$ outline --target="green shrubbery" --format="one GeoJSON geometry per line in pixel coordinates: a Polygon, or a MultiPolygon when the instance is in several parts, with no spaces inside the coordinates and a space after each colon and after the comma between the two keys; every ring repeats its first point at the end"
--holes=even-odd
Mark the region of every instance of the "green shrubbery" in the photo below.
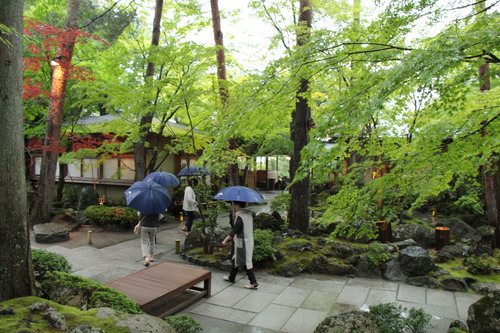
{"type": "Polygon", "coordinates": [[[32,251],[33,269],[37,278],[43,278],[46,273],[56,271],[68,273],[71,271],[71,266],[65,257],[61,255],[50,252],[45,250],[37,249],[33,249],[32,251]]]}
{"type": "Polygon", "coordinates": [[[388,249],[382,243],[378,242],[373,242],[368,245],[368,246],[366,254],[367,256],[374,265],[379,266],[388,261],[391,257],[391,255],[388,249]]]}
{"type": "Polygon", "coordinates": [[[253,260],[257,262],[272,258],[272,257],[276,250],[272,247],[273,235],[270,230],[254,229],[254,243],[253,260]]]}
{"type": "Polygon", "coordinates": [[[496,265],[496,260],[492,257],[485,254],[479,256],[474,255],[464,259],[464,264],[468,267],[466,271],[474,275],[488,275],[493,273],[494,268],[496,265]]]}
{"type": "Polygon", "coordinates": [[[369,307],[370,313],[370,319],[378,325],[382,333],[399,333],[404,332],[421,333],[425,333],[428,326],[430,325],[431,316],[423,311],[425,310],[412,308],[408,310],[400,305],[397,306],[393,304],[388,303],[369,307]]]}
{"type": "Polygon", "coordinates": [[[200,323],[190,316],[183,314],[176,314],[176,315],[165,317],[164,320],[174,328],[175,332],[184,333],[198,333],[203,331],[202,327],[201,327],[200,323]]]}
{"type": "Polygon", "coordinates": [[[131,208],[127,207],[112,207],[101,205],[93,205],[85,208],[85,219],[89,224],[94,225],[100,226],[108,228],[119,227],[125,229],[129,229],[136,225],[139,220],[137,215],[137,211],[131,208]]]}
{"type": "Polygon", "coordinates": [[[78,276],[55,271],[53,272],[48,272],[40,284],[41,293],[44,294],[40,296],[63,305],[71,305],[82,310],[101,307],[109,307],[122,312],[137,314],[143,313],[138,304],[121,292],[109,287],[104,286],[92,280],[78,276]]]}
{"type": "Polygon", "coordinates": [[[282,214],[285,212],[289,212],[290,211],[291,201],[291,194],[287,193],[282,193],[274,197],[270,203],[270,207],[271,211],[276,211],[282,214]]]}

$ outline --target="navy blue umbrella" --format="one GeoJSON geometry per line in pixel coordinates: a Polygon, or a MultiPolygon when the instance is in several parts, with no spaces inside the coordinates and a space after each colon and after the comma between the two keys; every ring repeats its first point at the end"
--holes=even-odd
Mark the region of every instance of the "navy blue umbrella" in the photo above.
{"type": "Polygon", "coordinates": [[[166,188],[152,181],[144,182],[146,181],[140,181],[135,183],[124,192],[128,206],[137,210],[145,215],[152,214],[164,213],[167,208],[173,203],[169,193],[166,188]]]}
{"type": "Polygon", "coordinates": [[[231,186],[225,188],[221,190],[215,195],[213,199],[217,200],[230,201],[238,201],[250,203],[264,203],[265,201],[259,193],[254,190],[247,187],[241,186],[231,186]]]}
{"type": "Polygon", "coordinates": [[[185,176],[199,176],[208,175],[212,174],[204,167],[191,166],[180,169],[182,170],[176,175],[180,177],[185,176]]]}
{"type": "Polygon", "coordinates": [[[153,181],[163,186],[167,187],[180,185],[180,180],[173,174],[166,172],[152,172],[145,177],[143,181],[153,181]]]}

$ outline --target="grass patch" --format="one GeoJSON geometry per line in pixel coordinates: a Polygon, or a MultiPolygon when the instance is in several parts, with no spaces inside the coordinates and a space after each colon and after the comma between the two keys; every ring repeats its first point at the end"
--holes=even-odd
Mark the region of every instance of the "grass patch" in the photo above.
{"type": "MultiPolygon", "coordinates": [[[[500,274],[482,275],[474,275],[468,272],[467,271],[467,266],[465,266],[463,262],[464,258],[456,258],[452,260],[445,263],[437,263],[436,265],[443,269],[448,271],[452,277],[461,278],[468,276],[476,278],[478,282],[489,282],[500,283],[500,274]],[[463,269],[457,270],[451,268],[463,267],[463,269]]],[[[496,265],[500,267],[500,263],[497,257],[496,259],[496,265]]]]}

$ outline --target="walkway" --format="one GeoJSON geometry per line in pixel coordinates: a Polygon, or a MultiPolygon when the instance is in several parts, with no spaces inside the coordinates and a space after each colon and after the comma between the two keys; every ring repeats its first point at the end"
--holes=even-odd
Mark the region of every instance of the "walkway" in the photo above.
{"type": "MultiPolygon", "coordinates": [[[[298,277],[289,278],[276,276],[263,272],[256,271],[259,286],[259,290],[247,290],[242,287],[248,282],[244,273],[239,273],[237,282],[232,284],[221,279],[227,273],[217,269],[208,268],[212,271],[212,297],[201,299],[181,312],[192,316],[200,322],[205,332],[273,332],[304,333],[313,332],[315,328],[326,316],[357,308],[366,309],[371,305],[394,302],[408,308],[421,308],[433,316],[431,333],[446,333],[449,323],[456,319],[466,321],[468,307],[482,297],[477,294],[454,292],[418,287],[382,280],[304,274],[298,277]]],[[[94,245],[86,245],[87,232],[83,230],[71,233],[71,240],[54,245],[36,243],[32,238],[32,248],[43,248],[66,257],[73,267],[73,273],[102,283],[106,283],[145,268],[141,257],[139,236],[129,233],[93,233],[94,245]],[[105,246],[106,242],[114,245],[105,246]]],[[[175,253],[175,240],[185,237],[176,224],[170,224],[159,228],[156,262],[176,262],[191,265],[175,253]]],[[[221,223],[228,223],[227,214],[221,214],[220,219],[221,223]]],[[[257,206],[261,211],[266,206],[257,206]]]]}

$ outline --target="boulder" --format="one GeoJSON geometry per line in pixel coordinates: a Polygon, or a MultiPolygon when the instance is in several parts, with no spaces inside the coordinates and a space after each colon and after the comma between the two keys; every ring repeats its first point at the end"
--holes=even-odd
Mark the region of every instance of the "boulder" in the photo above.
{"type": "Polygon", "coordinates": [[[125,313],[109,308],[99,308],[97,312],[96,317],[101,318],[109,318],[115,321],[117,325],[128,328],[130,332],[134,332],[137,333],[142,332],[175,333],[175,330],[165,321],[160,318],[144,314],[129,314],[125,313]]]}
{"type": "Polygon", "coordinates": [[[415,223],[410,223],[406,224],[399,224],[394,228],[393,233],[393,240],[397,242],[406,240],[411,239],[415,241],[419,245],[423,247],[428,248],[434,247],[435,239],[434,230],[428,227],[421,224],[415,223]]]}
{"type": "Polygon", "coordinates": [[[294,261],[293,262],[289,262],[282,265],[279,269],[279,274],[286,277],[291,277],[298,276],[302,273],[303,269],[302,265],[298,262],[294,261]]]}
{"type": "Polygon", "coordinates": [[[370,278],[378,278],[382,277],[382,273],[380,267],[376,266],[366,255],[362,255],[357,263],[356,268],[355,274],[359,277],[370,278]]]}
{"type": "Polygon", "coordinates": [[[495,292],[487,295],[480,299],[469,307],[468,314],[467,323],[470,333],[487,333],[500,332],[500,291],[495,291],[495,292]]]}
{"type": "MultiPolygon", "coordinates": [[[[199,228],[191,231],[187,237],[185,238],[184,245],[184,249],[186,250],[198,247],[203,247],[204,245],[205,240],[205,236],[204,236],[201,228],[199,228]]],[[[215,243],[216,245],[221,243],[223,240],[227,235],[226,233],[221,230],[217,229],[216,228],[214,237],[215,243]]]]}
{"type": "Polygon", "coordinates": [[[49,222],[61,225],[67,228],[70,232],[75,230],[81,226],[81,222],[77,217],[72,215],[73,214],[65,213],[66,214],[57,215],[49,222]]]}
{"type": "Polygon", "coordinates": [[[99,195],[92,187],[88,186],[84,187],[83,187],[80,193],[77,206],[77,210],[83,211],[84,210],[89,206],[94,205],[98,205],[99,203],[99,195]]]}
{"type": "MultiPolygon", "coordinates": [[[[261,213],[254,217],[254,229],[261,229],[265,230],[278,231],[282,229],[283,223],[281,217],[277,218],[277,216],[267,213],[261,213]]],[[[279,217],[279,212],[278,215],[279,217]]]]}
{"type": "Polygon", "coordinates": [[[35,235],[35,241],[41,243],[51,243],[60,242],[64,241],[69,240],[69,233],[68,229],[64,226],[59,224],[51,223],[47,223],[43,224],[37,224],[33,226],[33,230],[35,235]]]}
{"type": "Polygon", "coordinates": [[[483,254],[490,256],[492,256],[495,248],[495,228],[491,226],[482,226],[477,229],[476,237],[473,240],[473,242],[470,247],[470,252],[475,255],[479,256],[483,254]]]}
{"type": "Polygon", "coordinates": [[[439,288],[440,284],[440,282],[436,279],[430,276],[418,276],[416,277],[409,277],[406,281],[406,283],[412,285],[421,287],[425,287],[435,289],[439,288]]]}
{"type": "Polygon", "coordinates": [[[310,242],[302,241],[297,241],[295,242],[289,243],[287,246],[288,249],[293,251],[302,252],[310,251],[312,249],[312,245],[310,242]]]}
{"type": "Polygon", "coordinates": [[[432,271],[436,269],[429,255],[428,251],[421,247],[417,246],[413,246],[405,248],[401,251],[399,257],[397,259],[401,267],[401,269],[407,277],[420,276],[426,275],[432,271]]]}
{"type": "Polygon", "coordinates": [[[327,255],[334,257],[342,259],[346,259],[350,257],[354,254],[358,254],[361,253],[361,250],[349,244],[341,242],[332,242],[330,246],[331,250],[331,252],[327,255]]]}
{"type": "Polygon", "coordinates": [[[442,289],[450,291],[466,291],[468,290],[468,286],[466,282],[461,278],[451,277],[447,277],[441,280],[441,285],[442,289]]]}
{"type": "Polygon", "coordinates": [[[417,246],[418,244],[413,239],[409,238],[401,241],[398,241],[390,243],[390,245],[397,247],[398,250],[401,250],[407,247],[412,246],[417,246]]]}
{"type": "Polygon", "coordinates": [[[406,280],[407,276],[403,271],[400,264],[397,260],[391,260],[384,264],[383,271],[383,277],[388,280],[394,282],[402,282],[406,280]]]}
{"type": "Polygon", "coordinates": [[[470,288],[475,292],[479,294],[483,294],[484,295],[498,291],[500,292],[500,284],[492,282],[475,282],[469,284],[470,288]]]}
{"type": "Polygon", "coordinates": [[[450,231],[453,236],[455,236],[455,239],[469,239],[473,238],[476,233],[476,230],[468,224],[462,220],[456,217],[451,217],[447,219],[441,219],[440,224],[444,227],[450,228],[450,231]]]}

